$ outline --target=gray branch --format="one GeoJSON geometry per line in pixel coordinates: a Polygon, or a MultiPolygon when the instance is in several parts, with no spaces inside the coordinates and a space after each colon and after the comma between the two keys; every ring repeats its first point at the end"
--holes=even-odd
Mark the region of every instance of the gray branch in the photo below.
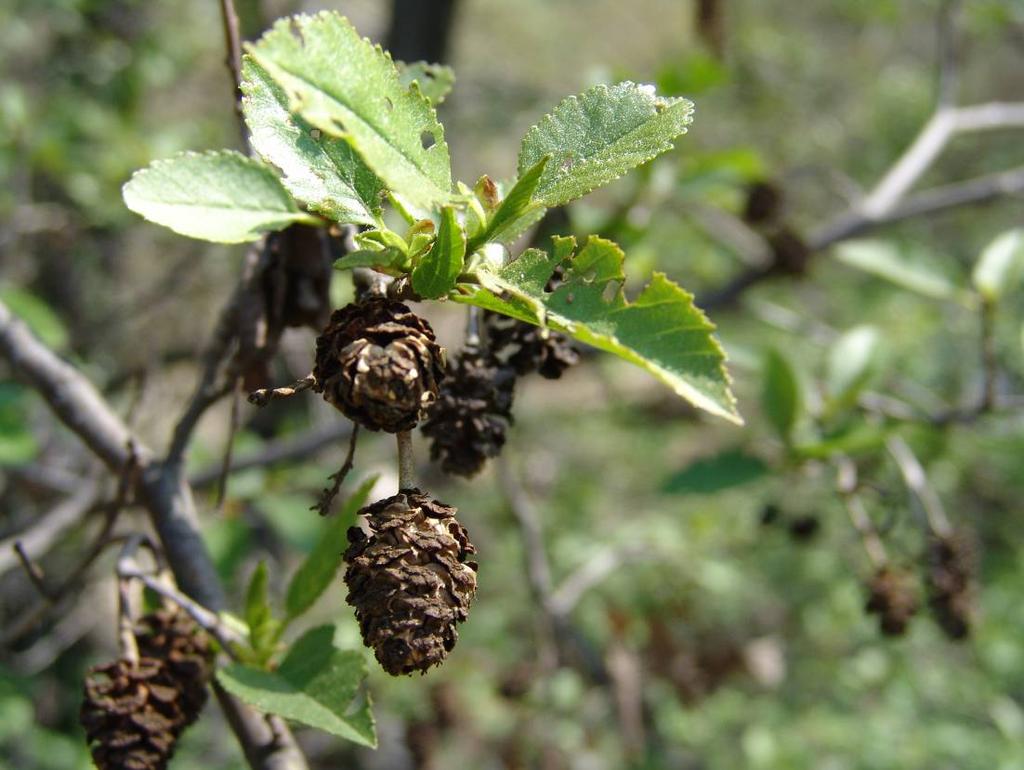
{"type": "MultiPolygon", "coordinates": [[[[163,463],[154,460],[152,452],[138,442],[89,381],[74,367],[62,360],[40,341],[0,301],[0,356],[7,360],[16,376],[33,387],[61,420],[114,472],[119,472],[131,458],[130,442],[134,443],[139,472],[134,496],[147,508],[177,582],[184,592],[199,603],[216,612],[225,607],[224,591],[198,531],[196,513],[190,487],[184,477],[180,462],[163,463]]],[[[251,767],[260,770],[305,770],[307,763],[286,726],[279,720],[261,715],[215,686],[217,697],[251,767]]]]}

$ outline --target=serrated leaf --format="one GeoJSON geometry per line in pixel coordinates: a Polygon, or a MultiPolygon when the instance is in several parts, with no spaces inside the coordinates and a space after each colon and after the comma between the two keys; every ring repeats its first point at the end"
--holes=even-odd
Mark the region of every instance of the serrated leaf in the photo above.
{"type": "Polygon", "coordinates": [[[997,301],[1016,278],[1024,264],[1024,229],[1017,228],[1003,233],[991,242],[983,251],[973,271],[972,278],[975,287],[985,300],[992,302],[997,301]]]}
{"type": "Polygon", "coordinates": [[[622,292],[624,254],[616,244],[593,236],[574,257],[574,238],[555,238],[552,254],[531,248],[510,264],[491,270],[482,268],[476,273],[481,286],[461,285],[453,299],[568,333],[577,340],[615,354],[647,370],[696,407],[740,424],[724,363],[726,355],[712,333],[714,326],[693,303],[693,296],[658,272],[635,300],[629,303],[622,292]],[[545,286],[557,266],[566,265],[564,281],[554,292],[545,292],[545,286]]]}
{"type": "Polygon", "coordinates": [[[383,184],[366,165],[347,141],[327,135],[290,113],[288,95],[251,56],[245,56],[243,66],[243,109],[253,148],[267,161],[275,165],[283,174],[282,182],[292,195],[326,217],[341,223],[375,224],[381,210],[383,184]]]}
{"type": "Polygon", "coordinates": [[[440,225],[435,241],[429,252],[423,256],[411,274],[411,284],[416,293],[425,298],[432,299],[446,295],[455,285],[463,267],[466,251],[466,238],[456,218],[454,208],[447,206],[442,209],[440,225]]]}
{"type": "Polygon", "coordinates": [[[522,142],[518,166],[520,176],[546,156],[552,156],[542,176],[535,195],[536,200],[550,207],[566,203],[616,179],[631,169],[672,148],[672,141],[684,132],[692,121],[693,103],[683,98],[659,97],[652,86],[624,82],[610,87],[601,85],[565,100],[527,132],[522,142]]]}
{"type": "Polygon", "coordinates": [[[377,740],[369,696],[363,687],[367,672],[364,658],[360,652],[339,649],[334,644],[334,626],[322,626],[310,630],[295,642],[276,671],[270,672],[235,663],[219,670],[218,679],[225,689],[257,709],[317,728],[359,744],[375,748],[377,740]]]}
{"type": "Polygon", "coordinates": [[[322,12],[313,16],[300,15],[278,21],[256,44],[247,47],[250,54],[288,94],[291,112],[331,136],[347,140],[388,188],[414,206],[429,208],[450,201],[452,188],[449,152],[433,107],[417,86],[405,87],[389,55],[360,36],[348,20],[336,12],[322,12]]]}
{"type": "Polygon", "coordinates": [[[894,244],[885,241],[865,239],[847,242],[836,247],[835,254],[840,261],[849,266],[872,274],[908,290],[937,299],[951,299],[956,297],[957,289],[946,277],[922,264],[909,261],[894,244]]]}
{"type": "Polygon", "coordinates": [[[496,209],[482,232],[472,238],[466,250],[471,253],[488,241],[508,243],[516,238],[543,215],[546,207],[533,201],[533,197],[549,159],[546,155],[520,176],[496,209]]]}
{"type": "Polygon", "coordinates": [[[738,449],[730,449],[710,457],[698,459],[666,480],[663,488],[665,492],[675,494],[706,494],[715,493],[751,482],[769,474],[769,468],[758,458],[738,449]]]}
{"type": "Polygon", "coordinates": [[[365,481],[349,496],[340,512],[328,520],[316,545],[293,576],[288,586],[285,605],[289,620],[299,617],[309,609],[332,582],[342,561],[342,555],[347,545],[347,531],[355,522],[357,512],[364,504],[378,477],[373,475],[365,481]]]}
{"type": "Polygon", "coordinates": [[[762,390],[761,395],[762,407],[767,418],[784,443],[790,443],[793,430],[801,410],[801,396],[799,380],[789,360],[777,350],[769,349],[765,355],[762,370],[762,390]]]}
{"type": "Polygon", "coordinates": [[[204,153],[186,152],[165,160],[156,161],[135,173],[122,189],[123,198],[128,208],[147,219],[188,237],[216,242],[235,243],[256,240],[268,231],[280,230],[296,222],[317,223],[313,217],[299,210],[291,196],[271,169],[261,162],[232,151],[213,151],[204,153]]]}
{"type": "Polygon", "coordinates": [[[452,89],[455,81],[455,74],[450,66],[419,61],[410,63],[396,62],[401,82],[408,88],[415,82],[418,86],[421,93],[435,106],[440,105],[452,89]]]}
{"type": "Polygon", "coordinates": [[[268,596],[268,575],[265,561],[261,560],[251,576],[246,595],[244,617],[249,630],[249,641],[258,661],[263,662],[269,659],[272,654],[279,626],[273,617],[268,596]]]}
{"type": "Polygon", "coordinates": [[[874,326],[862,325],[848,330],[834,344],[829,354],[826,380],[829,396],[831,412],[852,404],[860,392],[871,379],[877,369],[879,348],[879,332],[874,326]]]}

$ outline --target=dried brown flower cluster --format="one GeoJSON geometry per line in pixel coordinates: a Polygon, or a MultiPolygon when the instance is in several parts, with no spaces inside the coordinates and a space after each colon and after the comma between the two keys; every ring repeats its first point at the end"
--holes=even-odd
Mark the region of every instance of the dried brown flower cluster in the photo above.
{"type": "Polygon", "coordinates": [[[463,526],[455,519],[456,509],[437,501],[417,489],[407,489],[360,510],[370,534],[356,526],[349,530],[350,545],[345,554],[347,565],[345,580],[349,590],[347,600],[355,609],[365,645],[373,649],[382,667],[394,676],[424,671],[442,662],[458,640],[456,625],[465,620],[476,591],[477,563],[467,560],[475,551],[463,526]]]}
{"type": "Polygon", "coordinates": [[[382,298],[372,298],[335,310],[329,324],[316,341],[315,389],[349,418],[370,430],[394,433],[410,430],[415,427],[438,396],[439,384],[444,376],[444,355],[428,322],[416,315],[404,303],[382,298]]]}
{"type": "Polygon", "coordinates": [[[137,662],[121,659],[93,668],[86,678],[80,720],[92,749],[93,759],[100,770],[160,770],[166,767],[181,733],[196,720],[207,698],[206,686],[211,672],[212,654],[207,637],[189,618],[179,611],[162,610],[142,618],[135,631],[140,656],[137,662]]]}

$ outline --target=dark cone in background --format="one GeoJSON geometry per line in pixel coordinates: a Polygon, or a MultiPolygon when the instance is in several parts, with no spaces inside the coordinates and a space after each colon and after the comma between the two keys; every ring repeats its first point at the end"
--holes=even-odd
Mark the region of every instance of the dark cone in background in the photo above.
{"type": "Polygon", "coordinates": [[[919,608],[917,589],[912,574],[889,567],[881,567],[874,575],[868,584],[869,596],[864,610],[870,614],[877,614],[881,632],[888,636],[899,636],[905,633],[910,620],[919,608]]]}
{"type": "Polygon", "coordinates": [[[185,612],[164,609],[143,617],[137,625],[136,634],[140,655],[163,661],[169,675],[180,689],[182,710],[186,720],[186,726],[192,724],[197,718],[208,697],[207,684],[212,672],[213,651],[210,646],[209,638],[185,612]]]}
{"type": "Polygon", "coordinates": [[[949,638],[960,641],[970,634],[973,597],[973,577],[975,570],[975,554],[971,543],[965,535],[959,533],[946,536],[933,536],[928,543],[928,565],[927,582],[930,608],[936,621],[949,638]]]}
{"type": "Polygon", "coordinates": [[[91,669],[86,678],[80,717],[95,763],[100,770],[159,770],[166,768],[181,732],[196,719],[207,697],[206,689],[212,658],[207,639],[186,616],[176,612],[162,611],[142,618],[135,633],[141,657],[137,664],[123,659],[91,669]]]}
{"type": "Polygon", "coordinates": [[[441,460],[441,468],[447,473],[470,477],[482,470],[487,459],[498,455],[506,440],[506,432],[512,420],[511,412],[515,381],[514,373],[510,369],[499,367],[488,361],[477,348],[467,348],[454,361],[449,363],[447,375],[441,387],[439,399],[430,410],[427,422],[422,427],[422,432],[431,439],[431,460],[441,460]]]}
{"type": "Polygon", "coordinates": [[[535,371],[547,379],[558,379],[566,369],[579,362],[579,352],[566,335],[536,326],[495,313],[485,313],[485,323],[490,352],[498,365],[511,367],[520,377],[535,371]]]}
{"type": "Polygon", "coordinates": [[[476,563],[466,560],[475,550],[461,524],[455,519],[456,509],[435,500],[416,489],[404,489],[395,496],[376,502],[360,511],[371,534],[355,526],[348,531],[350,545],[344,556],[347,563],[345,578],[349,591],[346,601],[355,608],[364,643],[373,650],[381,666],[392,675],[410,674],[440,664],[457,642],[456,624],[465,620],[476,591],[476,563]]]}
{"type": "Polygon", "coordinates": [[[410,430],[416,426],[427,409],[437,399],[439,384],[444,375],[444,355],[428,322],[416,315],[404,303],[382,298],[373,298],[335,310],[328,325],[316,342],[315,389],[349,418],[370,430],[394,433],[410,430]]]}

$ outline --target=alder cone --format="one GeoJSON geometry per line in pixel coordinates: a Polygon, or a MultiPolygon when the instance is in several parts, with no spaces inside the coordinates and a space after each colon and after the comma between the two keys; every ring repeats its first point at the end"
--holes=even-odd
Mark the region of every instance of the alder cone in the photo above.
{"type": "Polygon", "coordinates": [[[136,640],[140,653],[138,662],[121,659],[91,669],[86,678],[80,717],[95,763],[100,770],[163,770],[171,758],[178,738],[184,729],[195,721],[207,697],[206,689],[212,656],[207,639],[181,612],[161,611],[143,618],[136,629],[136,640]]]}
{"type": "Polygon", "coordinates": [[[868,585],[869,597],[864,610],[870,614],[877,614],[881,632],[888,636],[899,636],[904,634],[911,618],[919,609],[917,593],[912,576],[903,571],[887,567],[882,567],[876,571],[868,585]]]}
{"type": "Polygon", "coordinates": [[[559,379],[564,371],[579,362],[579,352],[566,335],[495,313],[486,313],[485,320],[490,351],[498,365],[510,367],[520,376],[535,372],[548,379],[559,379]]]}
{"type": "Polygon", "coordinates": [[[962,533],[943,536],[934,536],[928,544],[928,568],[927,581],[930,605],[934,618],[947,636],[954,640],[961,640],[969,636],[972,610],[973,578],[975,566],[975,555],[970,541],[962,533]]]}
{"type": "Polygon", "coordinates": [[[512,420],[511,410],[514,392],[515,376],[510,369],[496,366],[476,348],[468,348],[449,364],[447,375],[441,387],[439,399],[431,408],[427,421],[421,428],[423,433],[431,439],[431,460],[441,459],[441,469],[450,474],[472,477],[482,469],[487,459],[498,455],[505,443],[507,430],[512,420]]]}
{"type": "Polygon", "coordinates": [[[428,322],[416,315],[404,303],[384,298],[371,298],[336,310],[316,342],[315,390],[352,420],[369,429],[396,433],[413,429],[437,397],[439,384],[444,375],[444,355],[428,322]]]}
{"type": "Polygon", "coordinates": [[[456,625],[465,620],[475,595],[477,564],[466,559],[475,552],[464,527],[454,518],[457,510],[412,487],[360,510],[370,534],[355,526],[348,531],[349,546],[344,556],[347,563],[345,579],[348,589],[347,602],[354,607],[364,643],[374,650],[378,662],[388,673],[398,676],[426,670],[442,662],[458,640],[456,625]]]}

